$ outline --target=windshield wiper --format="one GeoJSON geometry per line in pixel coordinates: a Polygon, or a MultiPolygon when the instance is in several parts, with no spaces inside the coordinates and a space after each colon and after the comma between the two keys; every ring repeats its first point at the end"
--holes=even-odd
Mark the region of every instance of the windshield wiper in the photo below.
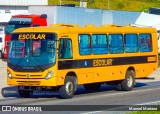
{"type": "Polygon", "coordinates": [[[14,67],[14,70],[16,68],[18,64],[22,61],[22,58],[20,58],[16,63],[14,67]]]}
{"type": "Polygon", "coordinates": [[[42,67],[35,58],[32,58],[30,57],[34,62],[38,68],[40,72],[41,70],[42,72],[42,67]]]}
{"type": "MultiPolygon", "coordinates": [[[[28,58],[31,59],[27,61],[33,60],[36,65],[37,66],[39,71],[42,71],[42,67],[37,61],[34,57],[34,59],[30,57],[28,58]]],[[[16,68],[20,62],[21,62],[23,58],[20,58],[16,63],[14,67],[15,70],[16,68]]]]}

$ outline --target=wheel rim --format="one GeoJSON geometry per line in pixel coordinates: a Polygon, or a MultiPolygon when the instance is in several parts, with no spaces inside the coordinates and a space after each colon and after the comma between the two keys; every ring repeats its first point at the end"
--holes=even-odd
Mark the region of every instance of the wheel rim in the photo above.
{"type": "Polygon", "coordinates": [[[128,87],[132,87],[133,83],[133,80],[131,75],[130,74],[127,78],[127,85],[128,87]]]}
{"type": "Polygon", "coordinates": [[[66,91],[68,95],[71,95],[73,92],[74,86],[73,88],[73,84],[70,80],[70,82],[67,82],[66,85],[66,91]]]}

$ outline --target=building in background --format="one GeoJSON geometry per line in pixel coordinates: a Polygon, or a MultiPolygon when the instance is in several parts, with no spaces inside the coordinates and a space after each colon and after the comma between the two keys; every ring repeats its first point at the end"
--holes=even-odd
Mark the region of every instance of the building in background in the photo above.
{"type": "Polygon", "coordinates": [[[149,13],[151,14],[160,15],[160,8],[149,8],[149,13]]]}
{"type": "Polygon", "coordinates": [[[129,25],[133,23],[135,23],[135,22],[137,19],[141,14],[141,12],[134,12],[126,11],[112,10],[103,10],[102,25],[109,24],[113,24],[122,26],[129,25]]]}
{"type": "Polygon", "coordinates": [[[43,5],[48,5],[48,0],[0,0],[0,14],[9,14],[13,15],[25,13],[28,13],[28,7],[32,5],[40,5],[38,6],[43,5]]]}
{"type": "Polygon", "coordinates": [[[135,22],[139,16],[140,16],[141,12],[135,12],[123,11],[109,10],[93,9],[77,7],[71,7],[53,6],[29,6],[29,13],[36,13],[41,14],[45,13],[47,14],[47,18],[48,26],[51,24],[58,24],[77,24],[80,26],[84,26],[88,24],[92,24],[96,26],[99,26],[109,24],[114,24],[122,26],[131,24],[135,22]]]}

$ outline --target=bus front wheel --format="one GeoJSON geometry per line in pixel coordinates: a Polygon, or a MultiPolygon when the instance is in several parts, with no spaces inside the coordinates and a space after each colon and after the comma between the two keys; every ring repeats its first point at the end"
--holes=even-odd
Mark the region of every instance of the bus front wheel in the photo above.
{"type": "Polygon", "coordinates": [[[101,83],[92,83],[90,84],[85,84],[83,85],[86,90],[99,90],[101,86],[101,83]]]}
{"type": "Polygon", "coordinates": [[[120,88],[124,91],[128,91],[132,90],[135,82],[135,77],[134,79],[135,75],[135,74],[133,70],[128,70],[126,73],[125,79],[119,84],[117,85],[122,87],[120,88]]]}
{"type": "Polygon", "coordinates": [[[67,76],[65,80],[65,81],[64,85],[59,88],[59,91],[60,97],[65,99],[72,98],[74,95],[75,90],[76,86],[76,83],[75,85],[73,77],[69,76],[67,76]]]}

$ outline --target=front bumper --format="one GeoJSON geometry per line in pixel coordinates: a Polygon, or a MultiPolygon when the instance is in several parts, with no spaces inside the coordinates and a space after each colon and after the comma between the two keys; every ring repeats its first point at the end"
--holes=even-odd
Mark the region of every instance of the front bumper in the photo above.
{"type": "Polygon", "coordinates": [[[57,86],[57,77],[55,72],[52,76],[52,78],[48,79],[45,78],[48,72],[48,70],[46,70],[43,72],[15,72],[11,69],[8,66],[7,70],[9,70],[12,75],[12,78],[9,78],[8,76],[8,72],[7,75],[7,81],[8,85],[17,86],[57,86]],[[29,78],[28,76],[29,73],[29,78]]]}
{"type": "Polygon", "coordinates": [[[14,86],[12,85],[17,86],[50,86],[48,87],[53,86],[57,86],[56,82],[57,78],[58,77],[52,77],[52,78],[48,80],[44,79],[16,79],[12,78],[14,79],[7,78],[8,82],[7,80],[9,86],[10,85],[14,86]]]}

